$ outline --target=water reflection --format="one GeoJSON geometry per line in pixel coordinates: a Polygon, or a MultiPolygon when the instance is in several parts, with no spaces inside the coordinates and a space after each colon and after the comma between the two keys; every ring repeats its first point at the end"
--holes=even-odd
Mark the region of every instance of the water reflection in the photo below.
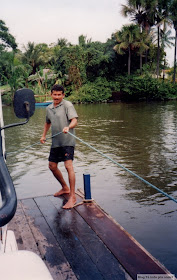
{"type": "MultiPolygon", "coordinates": [[[[177,199],[177,148],[176,137],[177,119],[176,115],[177,101],[165,103],[108,104],[75,105],[79,118],[79,124],[76,130],[77,136],[148,181],[177,199]]],[[[177,274],[177,270],[175,261],[177,257],[176,249],[177,241],[176,235],[177,227],[176,221],[177,215],[177,205],[152,188],[142,182],[80,142],[77,142],[74,162],[78,187],[83,187],[83,173],[91,173],[92,197],[144,246],[170,269],[177,274]]],[[[58,188],[57,183],[48,169],[48,164],[47,160],[50,147],[50,140],[44,145],[38,144],[24,152],[20,151],[7,157],[7,163],[16,187],[18,198],[36,196],[55,193],[58,188]]],[[[35,114],[27,125],[16,128],[6,130],[6,148],[8,152],[23,149],[27,146],[39,141],[42,133],[45,119],[45,108],[37,108],[35,114]]],[[[3,107],[5,124],[16,121],[12,108],[3,107]]],[[[60,165],[62,170],[66,176],[63,165],[60,165]]]]}

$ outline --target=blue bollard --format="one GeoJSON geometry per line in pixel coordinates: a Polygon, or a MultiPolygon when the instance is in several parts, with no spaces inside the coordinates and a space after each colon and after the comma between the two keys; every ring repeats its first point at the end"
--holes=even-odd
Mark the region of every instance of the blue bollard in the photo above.
{"type": "Polygon", "coordinates": [[[90,174],[83,174],[84,184],[84,190],[85,196],[85,200],[92,200],[91,195],[91,191],[90,178],[90,174]]]}

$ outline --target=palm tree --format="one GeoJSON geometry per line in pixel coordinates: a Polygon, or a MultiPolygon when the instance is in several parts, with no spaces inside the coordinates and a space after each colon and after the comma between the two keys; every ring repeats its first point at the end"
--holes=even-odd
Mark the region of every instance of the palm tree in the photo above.
{"type": "MultiPolygon", "coordinates": [[[[157,4],[157,0],[127,0],[127,5],[122,5],[122,15],[126,17],[129,16],[131,19],[133,21],[139,25],[140,27],[141,33],[144,29],[148,35],[149,34],[150,34],[151,27],[154,25],[155,21],[155,19],[154,10],[157,4]]],[[[147,49],[146,51],[146,64],[147,62],[147,49]]]]}
{"type": "MultiPolygon", "coordinates": [[[[159,76],[160,62],[160,40],[161,34],[166,32],[167,26],[167,25],[171,23],[168,16],[169,16],[169,1],[171,0],[158,0],[158,2],[155,8],[155,12],[154,10],[155,16],[155,23],[157,27],[157,70],[156,68],[157,75],[157,79],[159,76]],[[161,32],[161,29],[161,25],[163,25],[163,28],[161,32]]],[[[163,46],[163,45],[161,46],[162,48],[163,46]]]]}
{"type": "Polygon", "coordinates": [[[61,47],[61,48],[69,46],[71,44],[66,40],[68,39],[63,38],[59,38],[57,42],[57,45],[61,47]]]}
{"type": "Polygon", "coordinates": [[[131,20],[138,24],[141,28],[141,30],[146,30],[147,33],[149,33],[151,28],[154,24],[154,13],[153,13],[155,5],[156,5],[157,1],[158,0],[127,0],[127,5],[122,5],[122,10],[121,12],[124,17],[130,16],[131,20]]]}
{"type": "MultiPolygon", "coordinates": [[[[159,75],[160,53],[160,33],[162,23],[164,26],[164,31],[168,22],[169,24],[168,18],[169,8],[169,4],[171,0],[128,0],[127,5],[123,5],[122,12],[123,16],[130,16],[132,20],[136,22],[141,28],[141,30],[146,30],[147,34],[151,33],[150,32],[150,30],[155,24],[157,27],[157,68],[156,73],[157,71],[157,78],[159,75]]],[[[147,60],[147,54],[146,56],[146,62],[147,60]]]]}
{"type": "Polygon", "coordinates": [[[171,48],[173,45],[174,47],[174,41],[175,37],[170,34],[172,33],[171,30],[161,30],[160,35],[161,48],[162,50],[165,55],[164,59],[163,72],[163,80],[164,78],[164,72],[166,65],[166,55],[165,51],[166,47],[171,48]]]}
{"type": "Polygon", "coordinates": [[[146,31],[144,31],[139,34],[139,38],[136,39],[138,39],[137,42],[137,46],[139,50],[140,58],[140,71],[142,74],[142,66],[143,54],[146,53],[149,48],[150,45],[152,40],[151,41],[151,36],[149,34],[147,35],[146,31]]]}
{"type": "Polygon", "coordinates": [[[171,30],[161,30],[160,36],[161,44],[162,49],[165,50],[166,47],[171,48],[173,46],[174,46],[173,40],[174,42],[175,37],[170,34],[172,34],[171,30]]]}
{"type": "Polygon", "coordinates": [[[115,34],[116,40],[119,43],[114,46],[114,49],[118,54],[123,55],[128,49],[128,75],[130,75],[131,65],[131,51],[138,47],[138,42],[139,38],[140,30],[138,26],[134,24],[130,24],[132,25],[125,25],[123,26],[121,31],[119,31],[115,34]]]}
{"type": "Polygon", "coordinates": [[[22,60],[25,64],[29,64],[32,68],[32,73],[30,74],[35,74],[37,70],[37,69],[41,63],[43,59],[42,53],[43,45],[43,44],[34,45],[36,44],[33,42],[28,42],[27,46],[26,47],[24,46],[25,51],[23,55],[22,60]]]}
{"type": "Polygon", "coordinates": [[[131,19],[133,21],[138,24],[141,28],[142,30],[145,22],[145,10],[142,4],[144,3],[140,0],[139,1],[133,0],[128,0],[127,3],[127,5],[122,5],[122,8],[121,13],[124,17],[128,17],[128,15],[131,19]]]}
{"type": "Polygon", "coordinates": [[[173,81],[175,84],[176,78],[176,60],[177,46],[177,23],[176,21],[174,25],[175,31],[175,45],[174,60],[174,68],[173,81]]]}
{"type": "Polygon", "coordinates": [[[170,6],[169,11],[170,9],[170,14],[169,16],[173,23],[173,24],[175,31],[175,43],[174,58],[174,66],[173,81],[175,84],[176,74],[176,57],[177,49],[176,51],[177,47],[177,0],[173,0],[170,6]]]}

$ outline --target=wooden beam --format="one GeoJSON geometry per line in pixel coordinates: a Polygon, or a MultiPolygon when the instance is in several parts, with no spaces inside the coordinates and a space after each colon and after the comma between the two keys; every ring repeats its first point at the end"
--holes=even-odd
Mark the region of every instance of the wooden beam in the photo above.
{"type": "MultiPolygon", "coordinates": [[[[116,222],[108,215],[95,203],[85,203],[75,208],[78,212],[90,226],[104,243],[107,247],[114,255],[119,261],[125,269],[131,276],[133,279],[137,279],[137,274],[170,274],[170,272],[157,260],[143,247],[121,226],[116,222]]],[[[78,198],[79,201],[82,198],[78,198]]]]}

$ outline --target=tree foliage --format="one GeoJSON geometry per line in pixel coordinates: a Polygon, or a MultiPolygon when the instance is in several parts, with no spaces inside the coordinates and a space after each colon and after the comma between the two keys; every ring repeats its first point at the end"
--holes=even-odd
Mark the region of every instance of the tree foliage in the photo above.
{"type": "Polygon", "coordinates": [[[9,32],[9,30],[6,26],[5,22],[1,20],[0,21],[0,51],[1,51],[6,48],[12,48],[14,51],[17,47],[17,43],[16,45],[15,39],[9,32]]]}
{"type": "Polygon", "coordinates": [[[165,51],[166,46],[173,45],[174,38],[170,35],[170,31],[166,28],[170,20],[177,29],[177,21],[176,14],[173,10],[176,6],[176,0],[128,0],[126,5],[122,6],[122,12],[125,16],[129,16],[134,23],[124,26],[104,42],[94,41],[81,34],[78,39],[78,44],[73,45],[64,38],[58,39],[56,43],[48,45],[44,43],[37,44],[29,41],[22,51],[17,50],[16,44],[9,32],[3,21],[0,21],[1,48],[0,49],[0,81],[2,85],[9,84],[13,96],[14,91],[20,87],[30,87],[37,94],[49,94],[51,85],[55,83],[60,83],[66,88],[66,96],[74,102],[101,102],[109,99],[112,91],[121,92],[127,100],[147,100],[151,99],[160,100],[176,96],[175,85],[171,86],[171,81],[160,80],[158,81],[154,78],[159,66],[159,71],[166,68],[165,51]],[[151,28],[155,26],[156,32],[151,28]]]}

